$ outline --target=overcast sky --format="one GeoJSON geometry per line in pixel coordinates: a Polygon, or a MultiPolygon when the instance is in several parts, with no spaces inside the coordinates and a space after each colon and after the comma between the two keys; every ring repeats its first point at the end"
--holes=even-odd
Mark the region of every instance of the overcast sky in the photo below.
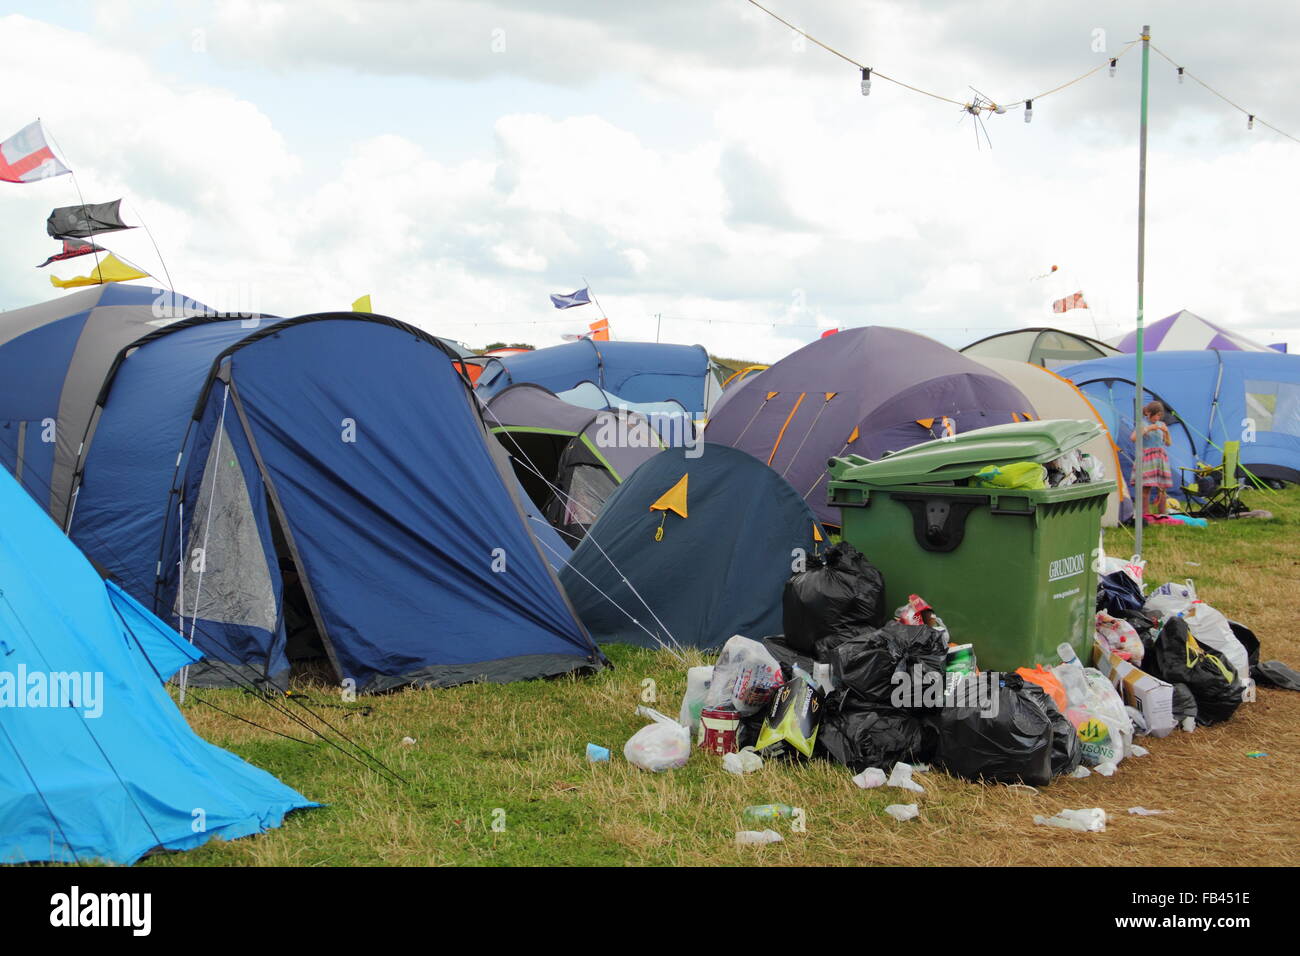
{"type": "MultiPolygon", "coordinates": [[[[863,98],[856,70],[740,0],[490,0],[88,3],[40,1],[0,18],[0,139],[40,115],[72,167],[87,202],[123,197],[127,221],[148,223],[177,290],[219,308],[254,308],[285,315],[344,308],[367,292],[377,310],[478,347],[495,340],[551,345],[597,317],[594,306],[557,313],[546,296],[591,284],[619,339],[655,339],[658,314],[663,341],[698,342],[723,355],[771,362],[830,328],[877,324],[913,328],[957,346],[1004,328],[1054,324],[1109,338],[1134,325],[1140,49],[1075,86],[1035,101],[1031,125],[1018,110],[988,117],[986,143],[959,108],[878,80],[863,98]],[[1081,290],[1094,308],[1053,317],[1050,300],[1081,290]]],[[[845,54],[916,86],[965,101],[974,87],[1000,103],[1038,95],[1114,56],[1150,21],[1155,45],[1243,107],[1300,137],[1300,6],[1293,3],[1055,2],[764,0],[766,5],[845,54]]],[[[1147,243],[1147,321],[1186,308],[1263,341],[1300,346],[1299,145],[1247,120],[1153,53],[1147,243]]],[[[12,308],[55,297],[46,272],[85,274],[77,262],[34,269],[56,246],[44,233],[49,208],[79,201],[71,176],[29,185],[0,184],[0,307],[12,308]]],[[[161,277],[165,269],[143,229],[104,238],[103,243],[161,277]]]]}

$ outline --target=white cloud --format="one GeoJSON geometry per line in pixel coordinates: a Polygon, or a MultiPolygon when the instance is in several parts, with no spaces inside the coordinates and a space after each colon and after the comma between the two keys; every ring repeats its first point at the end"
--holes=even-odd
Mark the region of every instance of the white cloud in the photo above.
{"type": "MultiPolygon", "coordinates": [[[[142,44],[124,44],[125,31],[148,32],[138,11],[82,34],[15,16],[0,21],[0,76],[11,90],[40,76],[39,94],[8,99],[0,114],[16,130],[37,107],[74,160],[88,201],[124,194],[155,231],[180,289],[203,300],[251,288],[266,309],[288,313],[338,308],[369,291],[378,310],[477,345],[496,339],[553,343],[591,319],[552,310],[545,296],[591,281],[619,336],[698,342],[733,357],[773,360],[830,327],[875,323],[911,327],[959,345],[1000,328],[1051,323],[1109,336],[1133,317],[1136,168],[1132,60],[1114,81],[1101,75],[1036,105],[1033,125],[1013,113],[987,120],[994,149],[976,148],[974,128],[957,110],[879,81],[864,99],[853,69],[813,45],[797,51],[788,32],[739,0],[634,7],[572,0],[549,4],[439,2],[312,5],[220,3],[204,23],[212,56],[240,78],[240,94],[175,76],[142,44]],[[305,72],[319,80],[312,107],[330,103],[338,66],[383,79],[414,123],[439,128],[427,94],[453,83],[456,96],[473,97],[476,81],[505,77],[527,93],[516,106],[482,116],[493,145],[469,156],[442,152],[413,127],[390,131],[357,114],[323,112],[319,121],[340,131],[330,153],[285,138],[267,104],[285,76],[305,72]],[[1052,317],[1047,302],[1081,287],[1096,308],[1052,317]],[[663,109],[688,111],[707,122],[665,132],[646,118],[663,109]],[[48,73],[50,60],[95,63],[93,73],[48,73]],[[505,29],[505,51],[491,52],[491,30],[505,29]],[[574,111],[574,89],[595,105],[574,111]]],[[[1149,319],[1183,308],[1300,347],[1300,303],[1288,258],[1300,194],[1290,186],[1298,148],[1258,128],[1248,136],[1218,103],[1166,78],[1153,95],[1147,298],[1149,319]]],[[[890,63],[890,72],[957,96],[971,77],[987,77],[992,95],[1025,95],[1096,62],[1086,45],[1092,23],[1123,20],[1115,3],[1072,14],[1046,32],[1000,4],[871,7],[863,16],[833,5],[791,2],[791,17],[846,49],[890,63]]],[[[0,236],[0,290],[9,306],[47,298],[46,279],[29,267],[46,255],[42,224],[49,207],[77,201],[65,180],[4,191],[6,222],[31,224],[0,236]]],[[[1206,68],[1255,90],[1261,65],[1216,51],[1206,68]]],[[[107,241],[151,269],[156,261],[146,235],[127,233],[107,241]]],[[[1281,64],[1269,63],[1273,82],[1294,80],[1281,64]]],[[[188,44],[190,21],[168,27],[188,44]]]]}

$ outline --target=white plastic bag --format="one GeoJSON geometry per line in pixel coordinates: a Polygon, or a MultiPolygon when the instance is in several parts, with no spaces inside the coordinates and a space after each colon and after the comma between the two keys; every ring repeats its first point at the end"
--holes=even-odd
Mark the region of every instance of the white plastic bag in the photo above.
{"type": "Polygon", "coordinates": [[[1090,808],[1086,809],[1063,809],[1051,818],[1038,815],[1034,815],[1034,824],[1048,826],[1081,832],[1101,832],[1105,830],[1106,818],[1105,811],[1101,808],[1090,808]]]}
{"type": "Polygon", "coordinates": [[[639,768],[654,772],[679,768],[687,763],[692,749],[689,730],[673,719],[655,710],[644,707],[637,707],[637,714],[651,718],[654,722],[636,732],[625,744],[624,755],[628,761],[639,768]]]}
{"type": "Polygon", "coordinates": [[[1199,644],[1221,654],[1237,673],[1243,684],[1250,679],[1250,668],[1247,650],[1233,633],[1227,618],[1218,610],[1202,601],[1196,601],[1182,615],[1192,635],[1199,644]]]}
{"type": "Polygon", "coordinates": [[[919,806],[914,803],[912,804],[895,804],[887,806],[884,812],[900,822],[904,822],[916,818],[919,814],[919,806]]]}
{"type": "Polygon", "coordinates": [[[880,787],[886,784],[886,776],[882,768],[865,768],[865,770],[852,778],[855,785],[863,789],[870,789],[880,787]]]}
{"type": "Polygon", "coordinates": [[[1197,600],[1194,584],[1190,578],[1181,584],[1170,582],[1159,587],[1148,596],[1144,605],[1144,610],[1151,614],[1159,617],[1162,623],[1168,618],[1184,612],[1197,600]]]}
{"type": "Polygon", "coordinates": [[[761,643],[735,634],[723,647],[716,664],[705,701],[705,707],[712,708],[730,705],[742,715],[752,715],[767,705],[783,682],[780,665],[761,643]]]}
{"type": "Polygon", "coordinates": [[[690,667],[687,672],[687,685],[679,716],[679,723],[687,727],[692,737],[697,736],[700,722],[700,711],[704,705],[712,679],[714,668],[710,666],[690,667]]]}
{"type": "Polygon", "coordinates": [[[905,789],[924,794],[924,788],[912,778],[913,768],[908,763],[898,762],[894,766],[887,782],[887,786],[905,789]]]}
{"type": "Polygon", "coordinates": [[[723,756],[722,765],[725,771],[738,775],[742,775],[761,770],[764,764],[763,760],[751,746],[737,753],[728,753],[723,756]]]}
{"type": "Polygon", "coordinates": [[[1099,575],[1105,575],[1120,571],[1124,572],[1139,585],[1139,590],[1143,589],[1146,561],[1136,556],[1125,558],[1104,556],[1100,559],[1099,570],[1099,575]]]}
{"type": "Polygon", "coordinates": [[[1106,677],[1094,668],[1082,668],[1076,659],[1052,669],[1066,690],[1068,704],[1065,715],[1076,729],[1082,746],[1084,763],[1093,767],[1107,762],[1118,763],[1124,758],[1132,742],[1133,726],[1119,694],[1106,677]]]}

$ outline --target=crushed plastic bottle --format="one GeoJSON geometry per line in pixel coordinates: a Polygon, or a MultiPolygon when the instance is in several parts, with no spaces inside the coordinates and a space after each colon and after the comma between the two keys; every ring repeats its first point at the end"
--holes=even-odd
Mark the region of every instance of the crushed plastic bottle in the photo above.
{"type": "Polygon", "coordinates": [[[1105,811],[1101,808],[1089,808],[1087,809],[1064,809],[1052,817],[1046,817],[1039,815],[1034,815],[1034,823],[1038,825],[1055,827],[1080,832],[1101,832],[1105,830],[1106,818],[1105,811]]]}
{"type": "Polygon", "coordinates": [[[777,804],[747,806],[742,813],[743,819],[748,822],[756,822],[779,819],[788,819],[794,815],[795,809],[789,805],[777,804]]]}
{"type": "Polygon", "coordinates": [[[879,768],[872,767],[867,769],[852,778],[855,785],[862,789],[870,789],[884,786],[886,782],[886,775],[883,770],[879,768]]]}
{"type": "Polygon", "coordinates": [[[916,818],[919,814],[919,808],[917,804],[909,804],[905,805],[897,804],[886,806],[885,813],[896,820],[903,822],[916,818]]]}
{"type": "Polygon", "coordinates": [[[769,829],[759,831],[737,831],[735,835],[735,844],[740,845],[765,845],[783,841],[783,837],[776,831],[769,829]]]}
{"type": "Polygon", "coordinates": [[[925,793],[924,788],[912,779],[912,766],[903,762],[898,762],[894,766],[887,782],[887,786],[900,788],[919,793],[925,793]]]}

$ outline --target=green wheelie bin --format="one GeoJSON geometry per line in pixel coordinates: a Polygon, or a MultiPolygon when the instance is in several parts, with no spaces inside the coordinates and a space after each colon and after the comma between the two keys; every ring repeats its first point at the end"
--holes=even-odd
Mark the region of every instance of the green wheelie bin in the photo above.
{"type": "Polygon", "coordinates": [[[853,455],[829,460],[828,501],[842,513],[842,539],[858,548],[884,574],[887,608],[902,606],[913,592],[928,602],[942,618],[954,643],[972,643],[980,670],[1014,671],[1017,667],[1059,663],[1056,647],[1068,641],[1082,660],[1088,660],[1093,637],[1096,581],[1095,558],[1107,495],[1117,489],[1113,481],[1078,482],[1053,488],[1006,488],[979,486],[969,480],[983,468],[1032,461],[1043,465],[1075,449],[1101,433],[1097,422],[1051,420],[1015,423],[976,430],[904,449],[874,461],[853,455]]]}

